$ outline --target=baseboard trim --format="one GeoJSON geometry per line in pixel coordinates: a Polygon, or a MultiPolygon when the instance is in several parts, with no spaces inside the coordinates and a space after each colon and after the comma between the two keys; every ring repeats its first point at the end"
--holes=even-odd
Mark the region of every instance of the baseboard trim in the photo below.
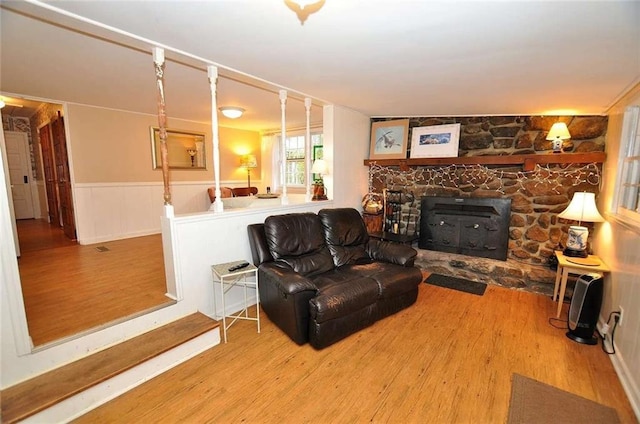
{"type": "Polygon", "coordinates": [[[80,245],[87,245],[99,243],[125,239],[145,236],[157,234],[161,233],[160,227],[152,229],[149,229],[138,231],[120,234],[116,234],[105,236],[89,238],[83,238],[77,240],[80,245]]]}
{"type": "Polygon", "coordinates": [[[629,401],[639,423],[640,421],[640,391],[637,385],[634,381],[623,356],[617,348],[615,353],[617,354],[609,355],[612,363],[629,401]]]}
{"type": "MultiPolygon", "coordinates": [[[[608,355],[614,367],[614,369],[625,392],[638,421],[640,422],[640,390],[633,379],[625,360],[624,357],[616,346],[615,351],[617,353],[608,355]]],[[[605,322],[602,316],[600,316],[597,323],[597,329],[601,335],[602,333],[602,329],[605,322]]],[[[610,341],[604,336],[607,342],[605,346],[609,349],[611,348],[610,341]]],[[[603,340],[602,343],[606,343],[603,340]]]]}

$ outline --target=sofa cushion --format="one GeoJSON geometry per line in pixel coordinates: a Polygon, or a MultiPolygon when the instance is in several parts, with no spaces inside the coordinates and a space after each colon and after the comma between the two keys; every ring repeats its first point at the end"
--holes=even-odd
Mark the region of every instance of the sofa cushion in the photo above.
{"type": "MultiPolygon", "coordinates": [[[[326,275],[314,280],[314,282],[318,288],[318,294],[309,301],[310,307],[310,315],[311,319],[318,323],[342,317],[369,306],[375,304],[379,296],[379,287],[376,281],[370,278],[358,276],[348,281],[331,281],[326,275]]],[[[333,274],[340,276],[339,280],[345,277],[338,272],[333,274]]]]}
{"type": "Polygon", "coordinates": [[[318,212],[318,216],[320,217],[325,235],[325,240],[334,259],[334,264],[338,267],[347,264],[351,264],[370,259],[366,249],[369,238],[364,222],[359,212],[352,208],[337,208],[335,209],[323,209],[318,212]]]}
{"type": "Polygon", "coordinates": [[[390,298],[416,289],[422,281],[422,275],[420,269],[413,267],[406,267],[394,264],[381,262],[372,262],[374,263],[361,265],[359,264],[345,266],[339,269],[341,273],[358,275],[367,277],[375,280],[379,288],[379,294],[381,298],[390,298]]]}
{"type": "Polygon", "coordinates": [[[264,228],[267,244],[274,260],[285,262],[295,271],[306,276],[321,274],[334,268],[332,257],[325,243],[322,225],[318,216],[312,213],[299,213],[269,216],[265,221],[264,228]]]}

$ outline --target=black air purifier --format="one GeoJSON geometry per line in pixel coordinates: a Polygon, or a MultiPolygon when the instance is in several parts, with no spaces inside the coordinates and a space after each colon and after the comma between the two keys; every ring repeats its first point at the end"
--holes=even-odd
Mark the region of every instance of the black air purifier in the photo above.
{"type": "Polygon", "coordinates": [[[568,328],[567,337],[577,342],[592,345],[597,344],[597,339],[594,334],[601,307],[603,292],[603,278],[599,274],[591,273],[581,275],[576,282],[569,310],[568,321],[568,328]]]}

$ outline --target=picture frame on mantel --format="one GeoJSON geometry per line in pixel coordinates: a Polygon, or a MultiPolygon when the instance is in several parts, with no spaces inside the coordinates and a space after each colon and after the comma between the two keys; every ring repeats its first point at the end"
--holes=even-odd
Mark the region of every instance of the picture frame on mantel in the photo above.
{"type": "Polygon", "coordinates": [[[412,128],[412,140],[411,145],[410,158],[447,157],[457,157],[458,153],[460,130],[460,123],[452,124],[419,127],[412,128]]]}
{"type": "Polygon", "coordinates": [[[400,120],[379,121],[373,122],[371,126],[370,156],[370,160],[381,159],[405,159],[407,153],[408,139],[409,119],[398,119],[400,120]]]}

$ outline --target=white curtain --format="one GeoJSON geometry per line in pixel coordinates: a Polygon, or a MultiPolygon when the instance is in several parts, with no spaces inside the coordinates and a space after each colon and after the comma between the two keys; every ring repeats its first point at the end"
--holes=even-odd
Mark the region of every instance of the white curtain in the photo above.
{"type": "Polygon", "coordinates": [[[270,135],[264,135],[262,138],[262,151],[263,165],[262,167],[263,177],[266,186],[270,186],[272,192],[279,192],[281,188],[280,179],[281,160],[280,141],[280,136],[274,134],[270,135]]]}

